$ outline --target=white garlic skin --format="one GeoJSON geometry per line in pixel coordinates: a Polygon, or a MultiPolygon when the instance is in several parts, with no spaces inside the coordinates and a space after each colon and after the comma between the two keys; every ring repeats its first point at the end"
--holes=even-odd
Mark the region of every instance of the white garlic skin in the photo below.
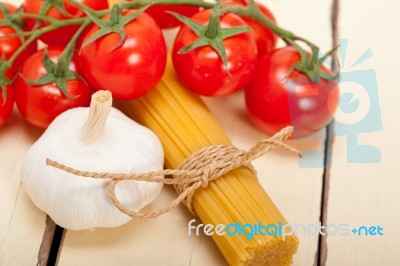
{"type": "MultiPolygon", "coordinates": [[[[131,218],[118,210],[112,203],[108,196],[107,187],[108,180],[93,179],[73,175],[46,165],[46,159],[50,159],[80,170],[98,172],[121,173],[134,173],[163,170],[164,156],[162,146],[158,138],[153,132],[131,120],[118,110],[112,107],[108,118],[103,137],[95,143],[89,144],[82,139],[81,129],[88,116],[89,108],[76,108],[67,111],[56,118],[41,137],[31,148],[28,152],[22,167],[22,180],[28,194],[36,206],[48,214],[61,227],[72,230],[81,230],[99,227],[116,227],[127,223],[131,218]]],[[[136,181],[121,181],[116,188],[116,194],[121,203],[131,210],[138,211],[142,208],[156,199],[162,188],[162,184],[136,181]]]]}

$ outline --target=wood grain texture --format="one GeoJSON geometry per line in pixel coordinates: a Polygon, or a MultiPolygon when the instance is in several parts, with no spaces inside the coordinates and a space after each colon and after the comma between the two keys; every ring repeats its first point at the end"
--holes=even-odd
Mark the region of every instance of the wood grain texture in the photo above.
{"type": "MultiPolygon", "coordinates": [[[[400,112],[397,67],[400,57],[396,51],[400,45],[399,38],[394,33],[400,32],[400,20],[398,14],[400,10],[400,2],[393,0],[384,2],[375,0],[371,1],[355,0],[351,1],[341,1],[340,20],[340,34],[341,38],[348,41],[346,55],[341,63],[342,72],[351,77],[349,72],[359,73],[366,70],[375,70],[379,97],[369,96],[367,92],[370,84],[360,85],[362,81],[372,77],[374,80],[374,74],[370,72],[354,76],[353,82],[341,82],[342,93],[357,89],[354,94],[359,106],[352,114],[338,114],[337,119],[344,123],[352,125],[369,118],[368,126],[364,126],[365,133],[356,133],[354,139],[344,135],[336,136],[333,152],[328,209],[328,224],[349,224],[350,230],[354,227],[379,225],[384,228],[382,236],[357,236],[352,233],[348,236],[327,236],[327,265],[350,265],[354,266],[383,265],[399,265],[400,257],[400,209],[398,188],[400,187],[400,175],[398,155],[400,151],[400,145],[398,141],[398,134],[400,127],[397,116],[400,112]],[[371,160],[373,158],[368,151],[360,151],[360,147],[348,147],[357,143],[361,145],[370,145],[379,150],[381,155],[380,160],[368,163],[351,163],[348,151],[358,151],[357,159],[371,160]],[[380,112],[373,116],[366,116],[362,114],[362,108],[376,108],[379,101],[380,112]],[[368,48],[374,55],[361,63],[351,67],[368,48]],[[377,126],[381,118],[383,126],[380,130],[377,126]]],[[[350,135],[350,128],[345,134],[350,135]]],[[[336,122],[335,130],[339,130],[336,122]]]]}
{"type": "Polygon", "coordinates": [[[37,209],[31,202],[21,184],[20,169],[23,158],[26,152],[34,141],[40,136],[41,131],[28,126],[22,121],[21,117],[14,112],[10,120],[0,128],[0,162],[1,166],[0,177],[0,192],[2,199],[0,202],[0,265],[33,265],[46,260],[47,255],[41,247],[43,240],[51,242],[51,228],[46,229],[49,223],[46,223],[46,215],[37,209]]]}

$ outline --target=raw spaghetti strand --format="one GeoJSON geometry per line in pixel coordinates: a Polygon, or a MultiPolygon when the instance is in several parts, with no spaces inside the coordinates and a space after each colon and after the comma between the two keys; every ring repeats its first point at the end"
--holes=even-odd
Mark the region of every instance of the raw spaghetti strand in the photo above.
{"type": "Polygon", "coordinates": [[[109,197],[114,205],[122,212],[134,218],[154,218],[171,211],[181,202],[188,208],[191,213],[196,214],[192,204],[192,198],[195,192],[201,187],[205,188],[209,186],[209,182],[217,179],[229,172],[240,167],[244,166],[254,171],[249,162],[267,153],[274,145],[296,155],[302,155],[299,151],[283,143],[291,134],[294,129],[291,127],[286,127],[269,139],[264,139],[258,142],[247,152],[236,148],[230,145],[214,145],[203,149],[195,153],[188,158],[175,170],[168,169],[160,171],[153,171],[145,173],[131,174],[100,173],[77,170],[47,158],[46,164],[50,166],[67,172],[77,176],[92,178],[111,179],[108,188],[109,197]],[[166,184],[173,185],[178,193],[178,197],[172,201],[169,205],[162,209],[147,213],[140,213],[131,211],[122,205],[120,201],[116,198],[115,189],[116,185],[122,180],[133,180],[162,183],[166,184]],[[158,178],[163,175],[172,175],[177,177],[172,179],[164,179],[158,178]]]}

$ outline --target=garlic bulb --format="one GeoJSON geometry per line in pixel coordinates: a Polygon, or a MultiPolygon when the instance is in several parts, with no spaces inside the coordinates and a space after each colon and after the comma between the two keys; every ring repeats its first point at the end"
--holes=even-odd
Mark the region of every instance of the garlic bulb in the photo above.
{"type": "MultiPolygon", "coordinates": [[[[90,108],[77,108],[66,111],[55,119],[46,131],[28,152],[22,167],[22,180],[27,192],[35,205],[48,214],[59,225],[67,229],[78,230],[100,227],[116,227],[128,222],[131,218],[127,215],[120,212],[112,203],[108,196],[107,189],[107,180],[93,179],[73,175],[46,165],[46,159],[54,160],[77,169],[94,172],[127,173],[133,173],[162,170],[164,159],[162,147],[159,140],[153,132],[131,120],[118,110],[111,107],[112,102],[111,93],[107,91],[100,91],[93,95],[90,108]]],[[[158,196],[162,188],[162,184],[136,181],[121,181],[116,188],[116,194],[121,203],[133,211],[138,211],[151,202],[158,196]]]]}

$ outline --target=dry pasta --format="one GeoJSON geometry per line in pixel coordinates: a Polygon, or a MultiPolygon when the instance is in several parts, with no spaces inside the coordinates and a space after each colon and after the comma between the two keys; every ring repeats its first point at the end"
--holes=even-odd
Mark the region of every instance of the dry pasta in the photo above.
{"type": "MultiPolygon", "coordinates": [[[[165,165],[169,168],[175,168],[191,154],[205,147],[216,144],[230,144],[229,140],[221,127],[200,98],[184,89],[176,79],[173,68],[169,62],[162,81],[147,95],[137,100],[122,102],[122,107],[128,115],[140,123],[152,129],[160,138],[165,151],[165,165]]],[[[208,188],[197,190],[193,198],[193,205],[196,212],[204,224],[231,224],[236,222],[242,225],[262,223],[262,225],[287,223],[283,216],[261,186],[257,179],[249,169],[242,167],[210,183],[208,188]]],[[[230,265],[291,265],[292,257],[297,249],[298,241],[295,236],[287,236],[284,241],[280,236],[256,235],[250,240],[246,240],[246,235],[240,235],[230,236],[226,234],[222,236],[214,234],[213,239],[230,265]]]]}

